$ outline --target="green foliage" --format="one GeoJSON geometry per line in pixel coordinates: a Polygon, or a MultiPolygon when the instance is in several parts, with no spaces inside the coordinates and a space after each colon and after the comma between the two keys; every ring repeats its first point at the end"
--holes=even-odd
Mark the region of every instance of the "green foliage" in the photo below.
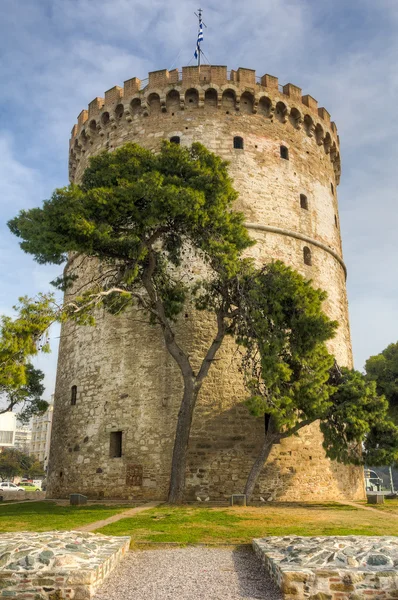
{"type": "MultiPolygon", "coordinates": [[[[34,255],[37,262],[61,264],[72,250],[97,258],[115,268],[108,277],[106,287],[116,286],[130,291],[140,285],[148,266],[148,254],[157,257],[153,280],[165,304],[167,314],[173,316],[180,311],[187,292],[187,286],[178,281],[170,267],[180,265],[185,253],[190,249],[196,257],[200,256],[212,268],[229,275],[235,273],[238,255],[252,243],[243,224],[243,214],[232,210],[232,205],[237,196],[227,171],[227,164],[198,143],[187,149],[164,141],[160,154],[155,154],[134,144],[128,144],[111,153],[105,152],[91,159],[80,186],[75,185],[55,190],[50,200],[45,201],[42,207],[22,212],[9,223],[10,230],[22,239],[21,248],[34,255]]],[[[114,295],[108,299],[107,307],[118,312],[121,308],[114,295]],[[115,310],[114,301],[118,303],[115,310]]],[[[87,296],[77,300],[83,305],[87,296]]],[[[62,286],[65,282],[61,279],[57,283],[62,286]]],[[[123,308],[129,305],[126,297],[123,308]]]]}
{"type": "Polygon", "coordinates": [[[256,416],[267,414],[271,416],[278,430],[293,427],[302,419],[316,419],[327,410],[329,397],[334,388],[329,382],[329,371],[335,361],[327,350],[324,342],[333,336],[338,325],[322,312],[322,303],[326,297],[326,293],[312,287],[311,283],[279,260],[267,265],[258,271],[249,266],[243,276],[236,282],[236,288],[232,293],[240,312],[233,328],[238,342],[243,348],[243,369],[251,396],[248,404],[251,411],[256,416]]]}
{"type": "Polygon", "coordinates": [[[48,408],[48,403],[41,398],[45,388],[43,384],[44,374],[41,370],[35,369],[29,362],[25,366],[25,376],[26,382],[17,388],[5,386],[0,386],[0,396],[3,409],[0,410],[0,414],[7,411],[12,410],[16,407],[20,409],[18,415],[18,420],[23,423],[28,423],[32,416],[43,412],[48,408]]]}
{"type": "Polygon", "coordinates": [[[14,448],[4,448],[0,454],[0,478],[3,480],[8,480],[14,478],[15,476],[32,477],[41,477],[45,474],[41,465],[35,457],[26,454],[14,448]]]}
{"type": "Polygon", "coordinates": [[[398,342],[390,345],[379,354],[371,357],[366,361],[365,366],[366,374],[368,379],[376,382],[377,390],[379,394],[384,394],[392,407],[398,406],[398,342]]]}
{"type": "MultiPolygon", "coordinates": [[[[4,316],[0,317],[0,393],[9,393],[20,390],[21,394],[27,393],[28,377],[28,367],[31,358],[41,352],[49,352],[48,329],[57,317],[57,311],[54,304],[54,299],[52,295],[39,295],[35,300],[25,297],[19,298],[19,305],[13,308],[18,312],[15,318],[4,316]]],[[[33,386],[32,378],[33,374],[31,373],[31,382],[33,386]]]]}
{"type": "Polygon", "coordinates": [[[388,418],[388,403],[384,396],[378,396],[375,382],[369,381],[358,371],[342,368],[341,377],[334,393],[330,399],[330,407],[321,422],[321,428],[324,438],[324,446],[329,457],[346,463],[381,465],[391,464],[398,459],[398,430],[388,418]]]}

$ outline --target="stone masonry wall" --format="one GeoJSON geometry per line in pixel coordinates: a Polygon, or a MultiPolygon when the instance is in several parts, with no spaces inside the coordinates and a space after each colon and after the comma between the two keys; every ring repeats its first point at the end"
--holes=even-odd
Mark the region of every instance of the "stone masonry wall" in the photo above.
{"type": "MultiPolygon", "coordinates": [[[[89,104],[89,111],[82,111],[71,135],[70,178],[78,183],[90,157],[103,150],[111,151],[130,140],[157,152],[163,139],[179,136],[182,146],[198,141],[227,160],[239,197],[236,207],[245,212],[248,229],[258,243],[249,251],[259,265],[277,257],[289,264],[329,293],[324,307],[331,318],[339,320],[339,331],[330,346],[340,364],[352,366],[352,360],[345,281],[345,268],[342,257],[336,190],[340,174],[339,144],[336,127],[325,109],[318,109],[316,101],[288,83],[281,92],[276,78],[266,75],[257,84],[254,71],[243,69],[231,72],[228,79],[225,67],[206,67],[199,72],[197,67],[184,68],[182,79],[177,71],[150,73],[148,85],[141,90],[139,79],[126,81],[124,89],[114,88],[89,104]],[[312,266],[303,264],[304,246],[311,250],[312,266]],[[244,149],[234,149],[234,137],[243,137],[244,149]],[[289,160],[281,159],[280,146],[288,148],[289,160]],[[300,195],[307,196],[308,209],[301,207],[300,195]]],[[[93,497],[120,497],[138,499],[165,499],[167,492],[176,418],[183,388],[178,370],[166,351],[160,331],[146,323],[141,313],[133,312],[119,317],[100,314],[96,328],[77,327],[67,322],[62,328],[54,409],[53,435],[50,456],[49,495],[55,497],[79,491],[93,497]],[[110,458],[110,433],[122,430],[122,457],[110,458]],[[71,389],[77,385],[77,405],[71,405],[71,389]]],[[[247,474],[264,437],[263,420],[251,417],[243,403],[245,396],[232,340],[226,340],[203,388],[196,408],[189,450],[186,496],[208,495],[214,500],[242,490],[247,474]]],[[[335,464],[325,458],[319,429],[316,423],[292,439],[284,440],[272,453],[254,495],[283,500],[329,500],[364,497],[362,469],[335,464]]],[[[196,315],[189,305],[177,324],[177,337],[198,365],[215,329],[211,317],[196,315]]],[[[92,259],[74,265],[85,279],[98,267],[92,259]]]]}

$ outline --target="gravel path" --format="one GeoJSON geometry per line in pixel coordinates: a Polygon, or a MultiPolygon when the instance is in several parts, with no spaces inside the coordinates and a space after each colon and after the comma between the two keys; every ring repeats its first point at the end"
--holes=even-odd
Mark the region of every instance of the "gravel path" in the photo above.
{"type": "Polygon", "coordinates": [[[233,549],[197,547],[159,550],[131,551],[118,568],[107,580],[95,596],[94,600],[258,600],[281,600],[281,594],[268,577],[261,564],[251,549],[244,547],[233,549]]]}

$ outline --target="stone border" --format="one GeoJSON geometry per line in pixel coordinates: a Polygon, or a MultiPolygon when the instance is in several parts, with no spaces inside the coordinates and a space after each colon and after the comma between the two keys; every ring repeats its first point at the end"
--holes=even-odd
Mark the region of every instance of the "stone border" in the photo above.
{"type": "Polygon", "coordinates": [[[288,536],[284,537],[273,537],[253,540],[254,551],[263,563],[272,580],[277,584],[286,600],[370,600],[389,600],[398,598],[398,537],[343,536],[331,537],[305,537],[288,536]]]}
{"type": "Polygon", "coordinates": [[[14,598],[20,600],[59,600],[63,599],[84,600],[92,598],[99,587],[124,557],[130,546],[130,537],[113,537],[73,531],[69,532],[52,531],[43,533],[27,532],[10,533],[0,535],[0,598],[14,598]]]}

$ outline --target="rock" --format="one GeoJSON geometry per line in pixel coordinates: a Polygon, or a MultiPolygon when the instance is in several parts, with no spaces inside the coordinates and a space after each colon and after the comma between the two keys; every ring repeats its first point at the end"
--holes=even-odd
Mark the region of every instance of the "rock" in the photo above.
{"type": "Polygon", "coordinates": [[[391,563],[390,559],[386,556],[381,554],[373,554],[369,555],[366,561],[368,565],[375,566],[379,566],[383,565],[392,564],[391,563]]]}
{"type": "Polygon", "coordinates": [[[53,558],[55,553],[50,550],[45,550],[47,551],[42,551],[38,556],[39,561],[44,564],[49,565],[50,563],[51,558],[53,558]]]}
{"type": "Polygon", "coordinates": [[[6,552],[0,555],[0,568],[6,565],[11,555],[11,553],[10,552],[6,552]]]}

